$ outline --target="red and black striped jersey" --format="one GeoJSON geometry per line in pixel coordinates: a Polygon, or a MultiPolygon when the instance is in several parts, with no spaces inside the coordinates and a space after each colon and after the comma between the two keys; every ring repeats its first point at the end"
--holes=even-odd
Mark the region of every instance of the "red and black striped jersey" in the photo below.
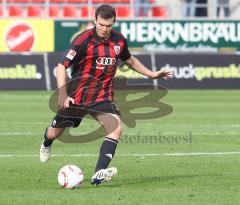
{"type": "Polygon", "coordinates": [[[72,67],[72,79],[68,85],[68,95],[75,99],[75,104],[80,105],[86,106],[95,104],[99,102],[108,101],[112,101],[114,93],[113,92],[113,80],[116,72],[118,59],[124,61],[131,57],[131,55],[128,49],[127,41],[121,33],[112,30],[110,38],[106,40],[103,40],[97,35],[95,27],[80,34],[78,34],[72,42],[70,48],[66,52],[63,59],[60,63],[66,67],[64,68],[72,67]]]}

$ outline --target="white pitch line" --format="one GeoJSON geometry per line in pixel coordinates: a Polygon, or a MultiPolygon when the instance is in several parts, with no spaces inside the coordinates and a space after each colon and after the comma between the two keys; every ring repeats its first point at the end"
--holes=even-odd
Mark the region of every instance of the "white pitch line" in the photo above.
{"type": "Polygon", "coordinates": [[[0,136],[12,136],[25,135],[23,136],[30,135],[35,135],[39,133],[33,132],[2,132],[1,134],[0,132],[0,136]]]}
{"type": "MultiPolygon", "coordinates": [[[[230,128],[228,127],[235,128],[239,128],[240,126],[240,124],[191,124],[181,123],[177,123],[179,124],[174,124],[175,127],[177,126],[180,127],[190,127],[188,126],[195,127],[210,127],[208,128],[217,127],[223,127],[230,128]]],[[[8,125],[12,123],[12,124],[17,125],[30,125],[28,124],[35,125],[47,125],[45,124],[49,122],[47,122],[41,121],[43,122],[33,122],[29,121],[19,122],[0,121],[0,124],[4,125],[8,125]]],[[[172,126],[173,124],[163,124],[163,126],[172,126]]]]}
{"type": "Polygon", "coordinates": [[[43,95],[39,96],[19,96],[17,95],[13,96],[5,95],[1,95],[1,101],[7,100],[5,101],[13,100],[22,101],[37,100],[49,100],[50,98],[50,96],[43,96],[45,95],[41,96],[43,95]]]}
{"type": "MultiPolygon", "coordinates": [[[[211,156],[230,155],[240,155],[240,151],[238,152],[198,152],[180,153],[134,153],[122,154],[118,154],[115,156],[122,157],[151,157],[158,156],[162,157],[175,156],[211,156]]],[[[90,154],[68,154],[64,155],[54,154],[50,156],[54,157],[95,157],[99,155],[100,154],[92,154],[88,153],[90,154]]],[[[9,157],[39,157],[39,155],[35,154],[21,154],[23,155],[17,154],[0,154],[0,158],[9,157]]]]}
{"type": "Polygon", "coordinates": [[[10,125],[8,124],[13,123],[15,125],[31,125],[29,124],[34,125],[32,124],[37,125],[47,125],[45,124],[49,122],[29,122],[31,121],[27,122],[27,121],[22,122],[18,122],[12,121],[13,122],[0,121],[0,124],[3,125],[10,125]]]}
{"type": "MultiPolygon", "coordinates": [[[[168,126],[172,126],[177,127],[175,126],[182,127],[184,126],[199,127],[197,128],[202,127],[210,127],[208,128],[217,127],[236,128],[240,128],[240,124],[223,124],[225,125],[221,124],[189,124],[183,123],[180,123],[176,124],[164,124],[162,125],[163,127],[168,126]]],[[[26,121],[22,122],[11,122],[15,124],[13,125],[30,125],[28,124],[34,125],[32,124],[41,125],[48,125],[45,123],[49,123],[47,122],[37,122],[26,121]]],[[[4,125],[8,125],[11,123],[8,121],[0,121],[0,124],[4,125]]]]}
{"type": "MultiPolygon", "coordinates": [[[[214,132],[210,133],[204,132],[192,132],[192,135],[211,136],[228,136],[237,135],[237,132],[230,132],[226,133],[214,132]]],[[[34,135],[38,135],[43,133],[41,132],[2,132],[1,134],[0,132],[0,136],[19,136],[34,135]]],[[[178,136],[185,135],[187,134],[175,132],[162,132],[161,135],[162,136],[174,135],[178,136]]],[[[136,136],[136,133],[132,133],[126,132],[123,136],[127,134],[129,137],[136,136]]],[[[158,136],[157,134],[155,135],[153,134],[149,134],[149,138],[151,136],[158,136]]],[[[88,134],[86,133],[80,133],[83,134],[88,134]]],[[[144,133],[143,136],[146,136],[144,133]]]]}

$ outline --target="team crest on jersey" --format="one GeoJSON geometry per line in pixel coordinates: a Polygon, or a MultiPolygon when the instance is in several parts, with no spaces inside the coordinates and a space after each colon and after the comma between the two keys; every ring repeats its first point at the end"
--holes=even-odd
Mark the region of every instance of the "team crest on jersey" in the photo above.
{"type": "Polygon", "coordinates": [[[120,52],[120,46],[114,46],[114,51],[117,56],[120,52]]]}
{"type": "Polygon", "coordinates": [[[71,49],[70,49],[66,56],[66,58],[71,59],[69,60],[73,60],[74,56],[75,58],[76,52],[77,51],[75,51],[71,49]]]}

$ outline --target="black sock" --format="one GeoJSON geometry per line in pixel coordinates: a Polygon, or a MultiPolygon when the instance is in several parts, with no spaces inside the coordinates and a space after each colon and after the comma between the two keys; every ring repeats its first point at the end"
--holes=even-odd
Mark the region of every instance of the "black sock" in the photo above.
{"type": "Polygon", "coordinates": [[[47,131],[48,129],[47,127],[44,135],[44,140],[43,145],[46,147],[48,147],[52,145],[53,141],[53,140],[48,139],[47,135],[47,131]]]}
{"type": "Polygon", "coordinates": [[[102,144],[100,149],[100,153],[96,167],[95,172],[96,172],[101,169],[106,169],[113,158],[118,142],[119,141],[106,137],[105,138],[102,144]]]}

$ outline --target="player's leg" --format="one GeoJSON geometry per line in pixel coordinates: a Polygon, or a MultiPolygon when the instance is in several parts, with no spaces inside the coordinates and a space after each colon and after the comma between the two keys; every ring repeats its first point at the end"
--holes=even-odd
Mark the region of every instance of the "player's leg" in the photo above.
{"type": "Polygon", "coordinates": [[[82,116],[84,116],[84,111],[80,112],[79,111],[78,109],[72,108],[70,109],[60,110],[54,118],[50,126],[46,129],[43,142],[40,148],[40,161],[43,162],[47,162],[49,159],[51,155],[51,146],[54,140],[55,139],[59,137],[64,131],[66,127],[78,127],[82,119],[82,116]]]}
{"type": "Polygon", "coordinates": [[[110,113],[100,115],[96,117],[97,121],[104,127],[105,131],[105,137],[100,149],[100,152],[95,171],[95,174],[93,175],[91,183],[95,185],[97,185],[105,181],[107,181],[111,180],[113,176],[117,175],[117,170],[115,167],[109,168],[107,168],[114,156],[116,148],[117,148],[118,140],[120,138],[122,131],[122,125],[121,120],[119,115],[110,113]]]}
{"type": "Polygon", "coordinates": [[[99,158],[96,167],[95,172],[101,169],[103,169],[107,168],[114,156],[116,148],[117,148],[118,140],[121,136],[122,130],[121,120],[119,115],[110,113],[105,113],[107,114],[100,115],[97,117],[97,121],[104,127],[105,131],[105,137],[101,146],[99,158]]]}
{"type": "Polygon", "coordinates": [[[44,135],[44,139],[43,143],[45,147],[48,147],[52,145],[53,141],[61,135],[65,129],[65,127],[61,127],[57,128],[50,126],[48,127],[47,127],[44,135]]]}
{"type": "Polygon", "coordinates": [[[59,137],[63,132],[65,128],[55,128],[50,126],[48,127],[47,127],[44,135],[44,139],[42,145],[41,143],[40,152],[40,161],[43,162],[43,163],[48,161],[51,155],[51,146],[54,140],[55,139],[59,137]]]}

